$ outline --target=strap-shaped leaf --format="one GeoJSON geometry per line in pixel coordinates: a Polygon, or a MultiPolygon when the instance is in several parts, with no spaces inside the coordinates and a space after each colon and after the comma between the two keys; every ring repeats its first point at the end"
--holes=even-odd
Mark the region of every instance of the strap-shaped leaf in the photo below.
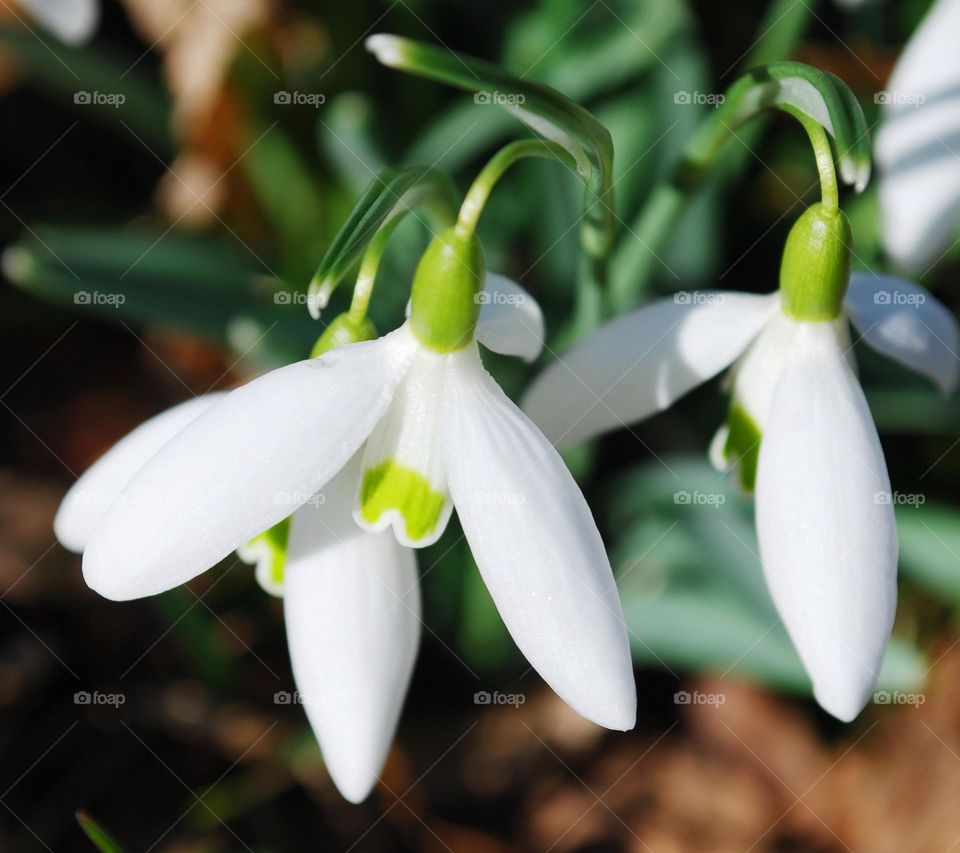
{"type": "Polygon", "coordinates": [[[850,89],[836,76],[800,62],[775,62],[749,71],[733,83],[725,94],[725,100],[701,127],[689,146],[683,162],[687,180],[699,181],[712,164],[733,131],[767,109],[781,109],[788,112],[797,112],[821,125],[834,141],[841,179],[861,193],[869,181],[871,172],[870,138],[862,109],[850,89]]]}
{"type": "Polygon", "coordinates": [[[550,87],[519,78],[490,63],[462,53],[391,35],[379,34],[367,39],[366,46],[383,64],[476,93],[509,111],[536,133],[564,148],[575,160],[578,172],[587,185],[584,224],[581,235],[585,250],[593,257],[604,257],[612,246],[615,232],[612,179],[613,145],[609,132],[590,112],[550,87]]]}
{"type": "Polygon", "coordinates": [[[439,171],[426,167],[419,166],[401,170],[386,167],[370,182],[328,249],[310,283],[307,303],[311,314],[316,320],[327,303],[334,289],[351,268],[360,258],[373,235],[383,227],[421,204],[425,205],[437,225],[452,224],[455,207],[455,197],[449,180],[439,171]]]}

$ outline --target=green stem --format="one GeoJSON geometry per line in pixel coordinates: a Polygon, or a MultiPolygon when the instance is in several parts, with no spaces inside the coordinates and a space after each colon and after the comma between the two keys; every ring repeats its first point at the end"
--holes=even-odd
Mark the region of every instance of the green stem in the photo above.
{"type": "Polygon", "coordinates": [[[827,134],[820,124],[793,110],[788,110],[800,122],[807,132],[811,146],[814,152],[820,180],[821,190],[821,199],[824,210],[828,213],[835,213],[839,208],[839,192],[833,155],[827,134]]]}
{"type": "Polygon", "coordinates": [[[348,312],[348,316],[353,323],[360,324],[366,317],[380,263],[387,247],[389,241],[403,217],[397,216],[385,224],[373,236],[367,246],[362,257],[348,312]]]}
{"type": "Polygon", "coordinates": [[[475,232],[477,224],[494,187],[507,170],[521,159],[538,156],[558,160],[576,171],[576,162],[570,153],[560,145],[539,139],[526,139],[513,142],[500,149],[484,166],[471,185],[460,208],[456,227],[462,234],[471,234],[475,232]]]}

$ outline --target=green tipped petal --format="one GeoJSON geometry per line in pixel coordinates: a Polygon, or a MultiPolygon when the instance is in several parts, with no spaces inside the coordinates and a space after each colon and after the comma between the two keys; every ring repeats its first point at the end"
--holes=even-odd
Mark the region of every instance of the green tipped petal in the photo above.
{"type": "Polygon", "coordinates": [[[402,518],[407,539],[412,543],[420,543],[435,538],[443,520],[448,499],[446,495],[433,489],[426,477],[415,470],[392,460],[388,460],[364,472],[360,495],[360,513],[364,521],[371,526],[379,527],[391,519],[383,517],[395,512],[402,518]]]}

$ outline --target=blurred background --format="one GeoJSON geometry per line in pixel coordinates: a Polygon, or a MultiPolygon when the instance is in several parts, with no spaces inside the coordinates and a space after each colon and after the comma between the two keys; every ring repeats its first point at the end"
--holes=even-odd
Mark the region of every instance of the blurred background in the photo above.
{"type": "MultiPolygon", "coordinates": [[[[614,288],[644,280],[640,299],[701,286],[767,292],[776,286],[780,253],[790,224],[817,195],[815,168],[804,135],[788,118],[756,123],[732,143],[717,178],[694,202],[656,259],[630,236],[644,202],[711,103],[750,64],[793,57],[835,72],[851,86],[875,124],[875,97],[929,2],[755,2],[363,0],[341,3],[252,0],[108,0],[90,42],[68,47],[14,0],[0,1],[0,405],[0,849],[93,850],[77,822],[78,810],[130,851],[949,850],[960,841],[960,631],[955,614],[960,598],[960,403],[858,347],[862,377],[900,499],[901,597],[895,635],[874,701],[852,726],[836,724],[812,703],[805,675],[763,587],[749,502],[707,464],[706,449],[727,404],[714,381],[668,412],[570,456],[614,559],[635,655],[640,708],[637,729],[622,736],[584,722],[549,691],[520,658],[482,585],[455,520],[439,543],[420,553],[425,626],[420,659],[382,783],[364,805],[350,806],[335,792],[293,691],[279,602],[260,591],[248,566],[210,571],[186,587],[138,603],[110,604],[83,586],[79,560],[55,543],[50,523],[63,492],[102,452],[141,421],[191,395],[233,386],[273,366],[305,357],[320,331],[301,299],[311,274],[363,188],[383,166],[435,165],[449,171],[461,192],[496,147],[527,132],[495,104],[381,68],[363,48],[364,36],[386,30],[496,60],[515,74],[550,84],[594,111],[614,135],[621,243],[610,264],[614,288]],[[483,704],[495,692],[513,701],[483,704]]],[[[583,187],[555,163],[524,162],[500,184],[480,227],[490,267],[521,281],[541,302],[552,334],[568,322],[575,284],[583,187]]],[[[429,235],[412,216],[392,241],[371,312],[381,331],[401,323],[411,274],[429,235]]],[[[883,269],[874,190],[843,202],[853,221],[859,262],[883,269]]],[[[958,253],[952,252],[921,280],[957,311],[958,253]]],[[[536,369],[487,355],[486,362],[514,397],[536,369]]],[[[346,306],[346,285],[326,316],[346,306]]]]}

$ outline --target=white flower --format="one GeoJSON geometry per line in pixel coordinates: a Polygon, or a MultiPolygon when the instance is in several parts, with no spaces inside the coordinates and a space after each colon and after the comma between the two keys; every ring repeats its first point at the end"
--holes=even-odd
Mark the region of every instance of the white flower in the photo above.
{"type": "Polygon", "coordinates": [[[884,91],[877,98],[883,102],[883,119],[876,137],[876,155],[885,247],[891,258],[908,271],[921,271],[936,262],[954,242],[960,220],[960,161],[957,144],[960,133],[960,53],[957,49],[957,36],[960,31],[960,0],[937,0],[906,46],[884,91]]]}
{"type": "Polygon", "coordinates": [[[781,296],[698,291],[658,302],[617,319],[549,366],[533,384],[523,404],[526,411],[554,443],[574,444],[663,410],[684,394],[732,364],[745,352],[734,372],[730,424],[715,440],[712,456],[722,464],[739,464],[741,481],[749,490],[756,483],[756,521],[765,575],[777,608],[809,673],[820,705],[837,717],[848,721],[858,714],[871,693],[895,614],[897,546],[887,471],[877,433],[849,358],[848,318],[871,347],[936,381],[945,392],[955,389],[960,375],[960,335],[955,321],[942,304],[914,284],[889,276],[853,273],[844,304],[845,316],[822,322],[798,321],[781,310],[781,296]]]}
{"type": "Polygon", "coordinates": [[[100,8],[98,0],[21,0],[22,4],[40,24],[65,43],[71,45],[81,44],[89,40],[97,26],[100,16],[100,8]]]}
{"type": "MultiPolygon", "coordinates": [[[[442,355],[422,344],[408,324],[375,341],[352,344],[271,372],[215,400],[187,403],[140,427],[91,469],[68,494],[57,520],[58,537],[72,548],[84,549],[83,572],[89,586],[109,599],[124,600],[158,593],[191,579],[239,548],[260,560],[259,577],[269,576],[270,551],[244,545],[293,513],[282,586],[294,674],[334,778],[347,798],[361,800],[374,782],[391,739],[416,652],[419,611],[413,555],[383,529],[391,525],[401,541],[419,546],[438,538],[454,503],[480,571],[517,645],[548,683],[579,712],[604,726],[627,730],[635,720],[635,693],[627,639],[616,589],[600,536],[580,491],[555,451],[483,369],[475,342],[442,355]],[[98,514],[88,511],[92,491],[118,497],[98,514]],[[169,422],[170,431],[154,427],[160,419],[169,422]],[[132,452],[142,435],[145,452],[132,452]]],[[[542,343],[542,318],[536,303],[515,284],[489,275],[475,335],[498,352],[535,357],[542,343]]]]}

